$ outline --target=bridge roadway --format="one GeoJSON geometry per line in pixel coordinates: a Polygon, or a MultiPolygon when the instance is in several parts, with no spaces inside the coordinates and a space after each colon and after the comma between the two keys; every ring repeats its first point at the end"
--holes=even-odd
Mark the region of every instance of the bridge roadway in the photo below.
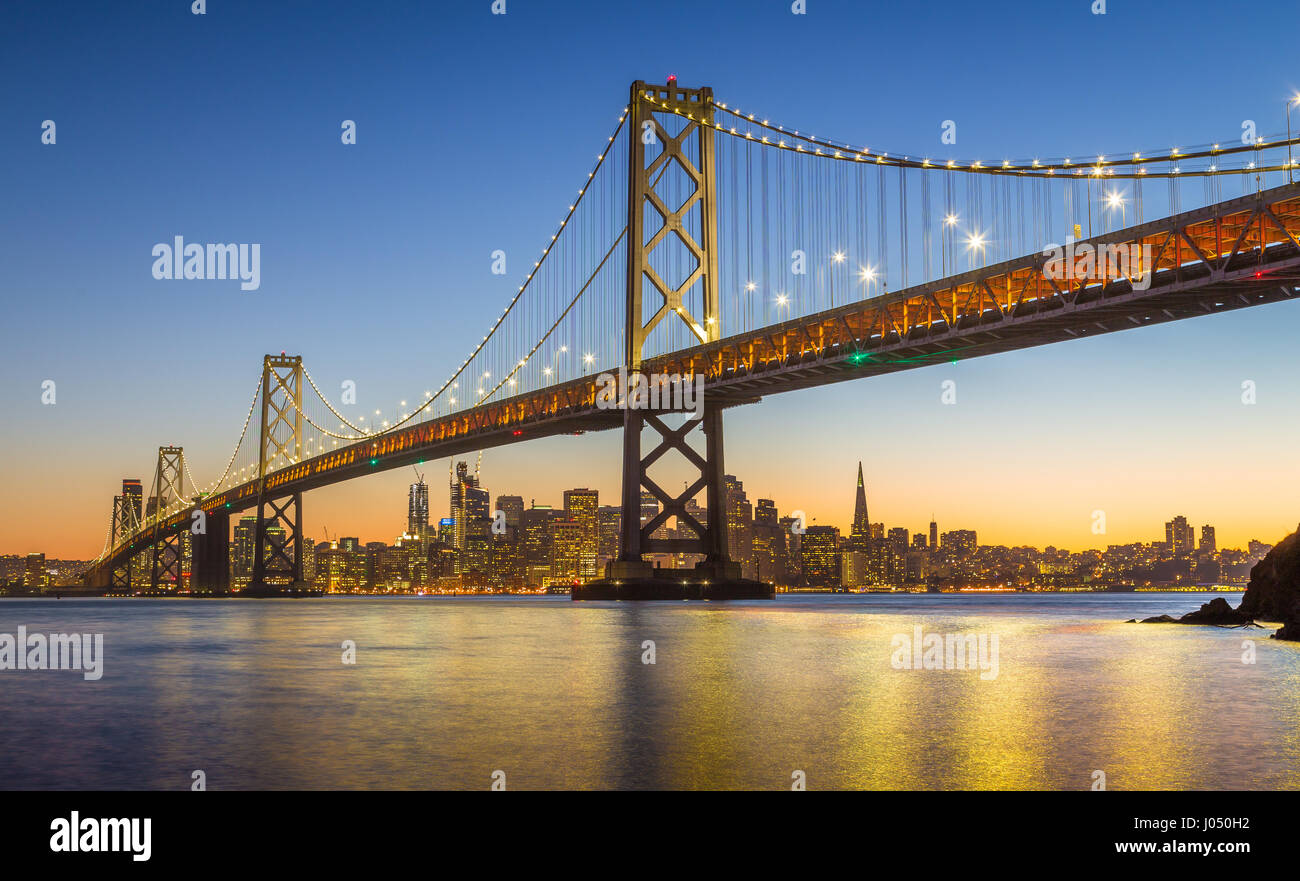
{"type": "MultiPolygon", "coordinates": [[[[646,360],[642,370],[660,374],[705,375],[705,398],[724,407],[752,403],[767,395],[1216,313],[1293,299],[1300,283],[1300,184],[1291,184],[1089,239],[1086,243],[1149,246],[1154,269],[1149,287],[1139,291],[1130,280],[1062,282],[1046,277],[1046,255],[1037,253],[646,360]]],[[[266,475],[267,493],[278,497],[424,461],[542,437],[621,427],[622,413],[596,407],[596,371],[584,377],[419,423],[325,453],[266,475]]],[[[202,499],[204,511],[234,513],[256,506],[259,484],[254,480],[202,499]]],[[[153,540],[152,528],[112,550],[91,574],[91,582],[108,584],[111,571],[129,557],[147,549],[153,540]]],[[[194,505],[169,516],[159,527],[163,535],[188,529],[194,505]]]]}

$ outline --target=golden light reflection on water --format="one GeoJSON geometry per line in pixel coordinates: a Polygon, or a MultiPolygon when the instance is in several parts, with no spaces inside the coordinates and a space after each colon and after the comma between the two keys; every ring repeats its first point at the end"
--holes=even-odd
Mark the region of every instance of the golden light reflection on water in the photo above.
{"type": "Polygon", "coordinates": [[[8,787],[188,788],[190,769],[204,768],[211,788],[488,788],[494,770],[505,772],[508,788],[788,788],[799,770],[811,789],[1088,789],[1098,769],[1110,788],[1300,788],[1300,646],[1267,640],[1267,632],[1121,623],[1124,619],[1194,607],[1202,597],[1146,595],[1113,597],[812,597],[746,604],[575,604],[563,599],[335,599],[261,602],[97,601],[10,603],[0,607],[0,633],[18,624],[64,632],[100,630],[106,634],[106,674],[101,682],[5,674],[4,703],[35,708],[1,722],[0,780],[8,787]],[[998,676],[990,680],[971,670],[894,669],[893,636],[912,636],[917,625],[926,633],[998,636],[998,676]],[[342,664],[343,640],[357,643],[357,664],[342,664]],[[1256,641],[1256,664],[1241,663],[1245,638],[1256,641]],[[646,641],[654,641],[655,664],[642,663],[646,641]]]}

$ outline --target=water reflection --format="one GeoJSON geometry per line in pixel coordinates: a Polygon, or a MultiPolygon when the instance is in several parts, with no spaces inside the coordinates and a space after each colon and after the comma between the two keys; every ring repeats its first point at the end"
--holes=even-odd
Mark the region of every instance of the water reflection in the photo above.
{"type": "Polygon", "coordinates": [[[211,788],[487,788],[499,768],[512,788],[788,788],[794,771],[805,772],[809,788],[958,789],[1089,788],[1094,770],[1104,770],[1110,788],[1300,788],[1300,647],[1266,639],[1267,632],[1125,624],[1124,619],[1192,609],[1203,596],[1141,595],[799,597],[751,604],[574,604],[562,598],[334,598],[284,601],[18,600],[0,603],[0,631],[104,632],[105,676],[96,683],[66,672],[0,671],[0,784],[7,788],[188,788],[191,770],[203,769],[211,788]],[[927,634],[998,634],[998,677],[987,681],[971,670],[905,670],[891,666],[892,638],[920,625],[927,634]],[[1242,664],[1242,640],[1254,638],[1258,662],[1242,664]],[[344,640],[357,643],[357,664],[342,664],[344,640]],[[654,641],[656,664],[642,664],[645,641],[654,641]]]}

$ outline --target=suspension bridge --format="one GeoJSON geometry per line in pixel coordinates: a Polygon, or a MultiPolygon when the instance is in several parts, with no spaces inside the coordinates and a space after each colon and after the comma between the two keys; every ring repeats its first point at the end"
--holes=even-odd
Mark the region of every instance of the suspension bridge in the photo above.
{"type": "Polygon", "coordinates": [[[323,486],[423,461],[549,436],[621,428],[623,435],[620,553],[601,581],[574,589],[575,598],[770,597],[771,586],[745,580],[728,556],[723,500],[723,411],[778,393],[1294,299],[1300,279],[1300,194],[1291,135],[1097,155],[984,160],[906,154],[817,136],[715,100],[710,88],[683,88],[672,79],[661,85],[633,83],[628,104],[534,264],[498,317],[451,375],[391,415],[359,416],[321,391],[298,355],[266,355],[238,439],[222,473],[205,486],[192,479],[182,447],[159,447],[147,512],[116,501],[104,547],[85,575],[89,588],[170,590],[180,586],[180,535],[191,532],[194,589],[219,593],[228,590],[230,515],[257,511],[251,594],[291,592],[302,587],[302,493],[323,486]],[[703,408],[676,413],[607,404],[602,378],[619,370],[660,382],[703,376],[703,408]],[[680,493],[667,490],[648,472],[672,455],[696,476],[680,493]],[[693,553],[704,559],[693,571],[655,571],[643,559],[649,553],[693,553]],[[691,538],[657,539],[654,532],[672,518],[691,538]],[[642,489],[661,503],[656,518],[640,521],[642,489]],[[148,585],[132,584],[133,559],[146,554],[148,585]],[[687,506],[704,494],[704,523],[687,506]]]}

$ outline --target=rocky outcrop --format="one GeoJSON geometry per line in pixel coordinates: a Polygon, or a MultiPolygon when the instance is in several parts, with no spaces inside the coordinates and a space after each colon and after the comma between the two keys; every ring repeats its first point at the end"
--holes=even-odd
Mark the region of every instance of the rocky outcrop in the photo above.
{"type": "Polygon", "coordinates": [[[1224,598],[1218,597],[1177,619],[1164,615],[1143,619],[1143,623],[1173,623],[1236,626],[1251,624],[1257,619],[1283,622],[1284,626],[1272,636],[1277,639],[1300,641],[1300,526],[1280,542],[1251,570],[1251,578],[1240,605],[1234,610],[1224,598]]]}
{"type": "Polygon", "coordinates": [[[1300,526],[1297,531],[1283,539],[1251,570],[1251,578],[1239,609],[1242,613],[1252,617],[1289,623],[1299,620],[1296,616],[1296,607],[1300,599],[1300,526]]]}
{"type": "Polygon", "coordinates": [[[1196,624],[1209,624],[1227,626],[1234,626],[1253,622],[1251,616],[1245,615],[1238,609],[1233,609],[1225,598],[1217,597],[1202,605],[1198,610],[1188,613],[1177,619],[1179,623],[1196,624]]]}

